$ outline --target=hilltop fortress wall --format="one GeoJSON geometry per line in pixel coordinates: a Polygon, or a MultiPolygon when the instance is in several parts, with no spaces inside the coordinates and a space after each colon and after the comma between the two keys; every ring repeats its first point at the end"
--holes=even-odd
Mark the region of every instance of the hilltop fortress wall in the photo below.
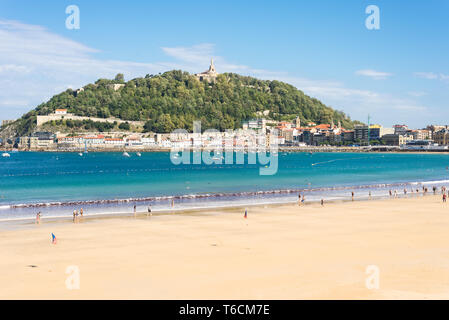
{"type": "Polygon", "coordinates": [[[141,126],[145,125],[143,121],[128,121],[115,118],[100,118],[81,116],[77,116],[72,114],[66,113],[68,114],[53,114],[42,116],[37,116],[37,126],[39,126],[47,122],[51,121],[64,120],[62,119],[69,120],[67,119],[74,120],[90,120],[96,122],[106,122],[110,123],[117,122],[118,124],[127,122],[132,125],[137,126],[141,126]]]}

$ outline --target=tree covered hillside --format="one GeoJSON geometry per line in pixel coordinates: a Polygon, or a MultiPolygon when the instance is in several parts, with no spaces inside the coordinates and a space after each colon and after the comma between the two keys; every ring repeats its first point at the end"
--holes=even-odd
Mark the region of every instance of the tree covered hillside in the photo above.
{"type": "Polygon", "coordinates": [[[145,130],[155,132],[170,132],[176,128],[183,128],[192,131],[193,120],[202,120],[202,129],[214,128],[219,130],[240,128],[243,121],[256,117],[266,110],[270,111],[268,116],[263,117],[275,120],[290,120],[299,116],[303,122],[327,123],[340,121],[344,128],[353,128],[353,121],[342,112],[336,111],[314,98],[309,97],[293,86],[279,81],[259,80],[255,78],[228,73],[218,75],[216,83],[201,82],[189,73],[176,70],[157,75],[150,75],[125,82],[121,73],[114,80],[100,79],[93,84],[88,84],[79,92],[69,89],[53,97],[25,115],[14,123],[17,135],[25,135],[35,130],[37,115],[46,115],[52,113],[57,109],[64,108],[74,115],[105,118],[114,117],[126,120],[135,120],[146,121],[145,130]],[[125,84],[120,89],[114,90],[113,84],[125,84]]]}

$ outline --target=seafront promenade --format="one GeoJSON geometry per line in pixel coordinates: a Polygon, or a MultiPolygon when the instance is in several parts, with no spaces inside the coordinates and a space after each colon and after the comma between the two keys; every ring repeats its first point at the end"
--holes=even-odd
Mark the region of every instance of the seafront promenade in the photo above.
{"type": "MultiPolygon", "coordinates": [[[[439,149],[431,150],[433,149],[407,149],[394,146],[375,146],[367,147],[369,146],[357,147],[334,147],[330,146],[326,147],[320,146],[303,146],[299,147],[295,146],[278,146],[278,152],[336,152],[352,152],[356,153],[363,152],[388,152],[411,153],[417,152],[422,153],[449,153],[449,150],[439,149]]],[[[92,152],[121,152],[125,151],[130,152],[169,152],[173,149],[169,147],[163,147],[151,146],[149,147],[128,147],[100,148],[90,147],[85,150],[92,152]]],[[[19,148],[18,149],[9,147],[9,148],[2,149],[6,151],[22,151],[45,152],[75,152],[77,153],[82,152],[86,149],[76,148],[40,148],[35,150],[31,150],[19,148]]],[[[185,148],[182,150],[191,151],[199,151],[206,150],[213,151],[213,149],[203,148],[185,148]]]]}

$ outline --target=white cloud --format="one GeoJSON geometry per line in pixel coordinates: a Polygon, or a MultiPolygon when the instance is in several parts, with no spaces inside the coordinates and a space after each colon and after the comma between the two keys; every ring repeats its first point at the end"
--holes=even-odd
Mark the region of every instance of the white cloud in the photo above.
{"type": "Polygon", "coordinates": [[[438,74],[433,72],[415,72],[414,75],[420,78],[431,80],[438,80],[445,81],[449,80],[449,75],[448,75],[441,73],[438,74]]]}
{"type": "Polygon", "coordinates": [[[424,111],[428,109],[428,108],[424,106],[410,105],[403,104],[399,104],[394,107],[399,110],[414,111],[424,111]]]}
{"type": "Polygon", "coordinates": [[[188,47],[163,47],[162,49],[165,54],[178,60],[181,64],[177,65],[184,70],[194,72],[204,71],[209,65],[210,59],[214,59],[214,63],[218,69],[219,72],[229,72],[238,73],[256,76],[257,75],[270,75],[275,76],[281,74],[287,74],[282,72],[277,72],[261,69],[252,68],[248,66],[230,63],[223,57],[215,55],[215,44],[204,43],[202,44],[195,45],[188,47]]]}
{"type": "Polygon", "coordinates": [[[0,20],[0,88],[0,114],[3,119],[17,117],[25,111],[29,110],[49,97],[67,88],[63,88],[61,84],[69,84],[73,88],[77,88],[102,77],[112,77],[118,73],[124,73],[127,78],[144,75],[148,73],[157,73],[167,70],[167,66],[162,63],[139,63],[127,61],[107,60],[102,60],[95,58],[94,54],[99,51],[77,42],[55,34],[40,26],[30,25],[15,21],[5,20],[0,20]]]}
{"type": "Polygon", "coordinates": [[[392,73],[376,71],[377,70],[366,69],[362,69],[364,70],[359,70],[354,73],[357,75],[363,76],[371,78],[375,80],[382,80],[392,76],[393,75],[392,73]]]}
{"type": "Polygon", "coordinates": [[[418,77],[431,80],[434,79],[438,79],[438,74],[436,74],[432,72],[415,72],[414,75],[418,77]]]}
{"type": "Polygon", "coordinates": [[[214,44],[205,43],[203,44],[196,45],[189,47],[163,47],[162,49],[166,54],[184,62],[188,62],[195,65],[199,65],[203,64],[211,58],[213,58],[214,48],[214,44]]]}
{"type": "Polygon", "coordinates": [[[3,64],[5,65],[0,65],[0,73],[28,73],[32,70],[26,66],[21,65],[9,64],[3,64]]]}
{"type": "Polygon", "coordinates": [[[427,93],[426,92],[418,91],[410,91],[407,93],[409,96],[416,97],[421,97],[427,95],[427,93]]]}

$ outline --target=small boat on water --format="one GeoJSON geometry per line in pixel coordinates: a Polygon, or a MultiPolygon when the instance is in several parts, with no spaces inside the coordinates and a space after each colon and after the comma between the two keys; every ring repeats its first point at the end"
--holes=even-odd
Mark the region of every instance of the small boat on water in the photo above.
{"type": "Polygon", "coordinates": [[[78,155],[82,157],[83,155],[83,153],[81,151],[78,155]]]}
{"type": "Polygon", "coordinates": [[[141,157],[141,153],[139,152],[138,152],[135,154],[139,157],[141,157]]]}
{"type": "Polygon", "coordinates": [[[129,152],[128,154],[125,150],[125,152],[123,152],[123,156],[126,157],[130,157],[129,152]]]}
{"type": "Polygon", "coordinates": [[[10,154],[6,152],[4,152],[3,154],[2,152],[2,157],[10,157],[10,154]]]}

